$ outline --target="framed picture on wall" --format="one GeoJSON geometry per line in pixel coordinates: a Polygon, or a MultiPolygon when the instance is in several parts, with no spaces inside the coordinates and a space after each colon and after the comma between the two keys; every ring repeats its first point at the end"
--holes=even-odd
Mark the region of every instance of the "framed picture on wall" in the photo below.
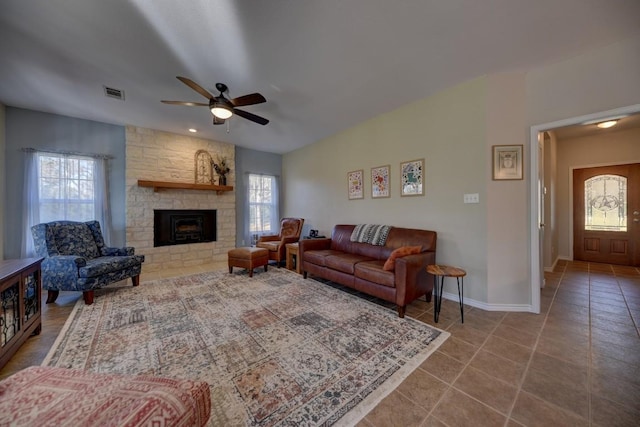
{"type": "Polygon", "coordinates": [[[348,196],[349,200],[358,199],[364,199],[363,180],[363,169],[359,170],[348,172],[348,196]]]}
{"type": "Polygon", "coordinates": [[[383,198],[390,197],[390,166],[388,165],[383,166],[375,167],[371,169],[371,184],[372,198],[383,198]]]}
{"type": "Polygon", "coordinates": [[[495,145],[492,147],[493,151],[493,180],[523,180],[523,145],[495,145]]]}
{"type": "Polygon", "coordinates": [[[403,162],[400,165],[401,179],[401,196],[419,196],[424,194],[424,182],[423,184],[424,176],[424,159],[418,159],[420,160],[415,160],[403,162]]]}

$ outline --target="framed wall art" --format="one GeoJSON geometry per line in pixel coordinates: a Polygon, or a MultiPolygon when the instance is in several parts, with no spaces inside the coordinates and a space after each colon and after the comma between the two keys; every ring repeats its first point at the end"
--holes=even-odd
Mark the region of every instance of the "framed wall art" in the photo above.
{"type": "Polygon", "coordinates": [[[383,166],[375,167],[371,169],[371,184],[372,198],[383,198],[390,197],[390,166],[388,165],[383,166]]]}
{"type": "Polygon", "coordinates": [[[424,194],[424,159],[417,160],[414,160],[400,163],[401,181],[401,196],[419,196],[424,194]]]}
{"type": "Polygon", "coordinates": [[[523,180],[523,145],[495,145],[492,147],[493,153],[493,180],[523,180]]]}
{"type": "Polygon", "coordinates": [[[358,199],[364,199],[363,180],[363,169],[359,170],[348,172],[348,196],[349,200],[358,199]]]}

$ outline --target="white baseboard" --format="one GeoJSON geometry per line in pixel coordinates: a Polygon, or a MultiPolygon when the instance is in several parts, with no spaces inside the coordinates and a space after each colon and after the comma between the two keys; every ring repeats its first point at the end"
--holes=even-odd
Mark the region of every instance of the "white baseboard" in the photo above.
{"type": "MultiPolygon", "coordinates": [[[[467,298],[463,299],[464,304],[469,305],[473,307],[488,311],[522,312],[533,312],[532,306],[529,304],[490,304],[483,302],[467,298]]],[[[459,303],[458,294],[443,292],[443,298],[449,300],[454,301],[459,303]]]]}
{"type": "Polygon", "coordinates": [[[553,263],[551,267],[544,267],[544,272],[553,272],[556,266],[559,259],[558,260],[558,256],[553,263]]]}

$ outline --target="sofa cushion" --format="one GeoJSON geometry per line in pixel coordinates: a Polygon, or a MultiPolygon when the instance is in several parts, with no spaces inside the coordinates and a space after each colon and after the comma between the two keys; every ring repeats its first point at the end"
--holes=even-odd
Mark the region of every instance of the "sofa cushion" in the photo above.
{"type": "Polygon", "coordinates": [[[60,255],[73,255],[91,259],[99,256],[99,252],[93,236],[93,233],[85,223],[71,223],[53,227],[54,237],[58,251],[60,255]]]}
{"type": "Polygon", "coordinates": [[[87,265],[78,269],[78,277],[85,278],[95,277],[129,268],[141,264],[140,256],[133,255],[135,256],[106,256],[93,259],[87,261],[87,265]]]}
{"type": "Polygon", "coordinates": [[[383,266],[383,270],[387,271],[391,271],[395,270],[395,260],[402,257],[413,254],[421,253],[421,246],[404,246],[394,250],[386,261],[383,266]]]}
{"type": "Polygon", "coordinates": [[[272,241],[258,242],[255,247],[262,248],[263,248],[273,252],[278,251],[280,246],[281,242],[280,240],[276,241],[272,241]]]}
{"type": "Polygon", "coordinates": [[[355,270],[355,265],[360,262],[367,261],[372,261],[372,258],[356,254],[344,253],[345,254],[334,255],[330,255],[325,258],[325,266],[332,269],[349,274],[354,274],[355,270]]]}
{"type": "Polygon", "coordinates": [[[356,264],[355,269],[355,277],[357,277],[374,283],[390,287],[395,287],[395,273],[392,271],[386,271],[382,268],[385,261],[381,260],[375,260],[373,261],[367,261],[356,264]]]}
{"type": "Polygon", "coordinates": [[[326,250],[313,250],[304,252],[304,261],[320,266],[326,266],[325,261],[327,256],[336,255],[340,255],[345,253],[341,251],[332,250],[328,249],[326,250]]]}

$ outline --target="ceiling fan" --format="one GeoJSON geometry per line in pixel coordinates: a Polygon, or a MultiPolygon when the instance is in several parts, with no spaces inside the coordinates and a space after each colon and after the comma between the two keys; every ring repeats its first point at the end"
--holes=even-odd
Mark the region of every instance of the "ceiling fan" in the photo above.
{"type": "Polygon", "coordinates": [[[195,82],[187,78],[183,77],[177,76],[179,80],[209,100],[207,103],[162,100],[161,102],[166,104],[192,106],[204,106],[208,107],[213,115],[213,125],[224,124],[226,119],[230,118],[234,114],[259,124],[266,125],[270,121],[259,116],[237,108],[235,107],[247,106],[266,102],[264,96],[258,93],[254,93],[230,99],[225,97],[223,93],[228,92],[228,87],[222,83],[216,83],[216,89],[221,93],[217,96],[214,96],[195,82]]]}

